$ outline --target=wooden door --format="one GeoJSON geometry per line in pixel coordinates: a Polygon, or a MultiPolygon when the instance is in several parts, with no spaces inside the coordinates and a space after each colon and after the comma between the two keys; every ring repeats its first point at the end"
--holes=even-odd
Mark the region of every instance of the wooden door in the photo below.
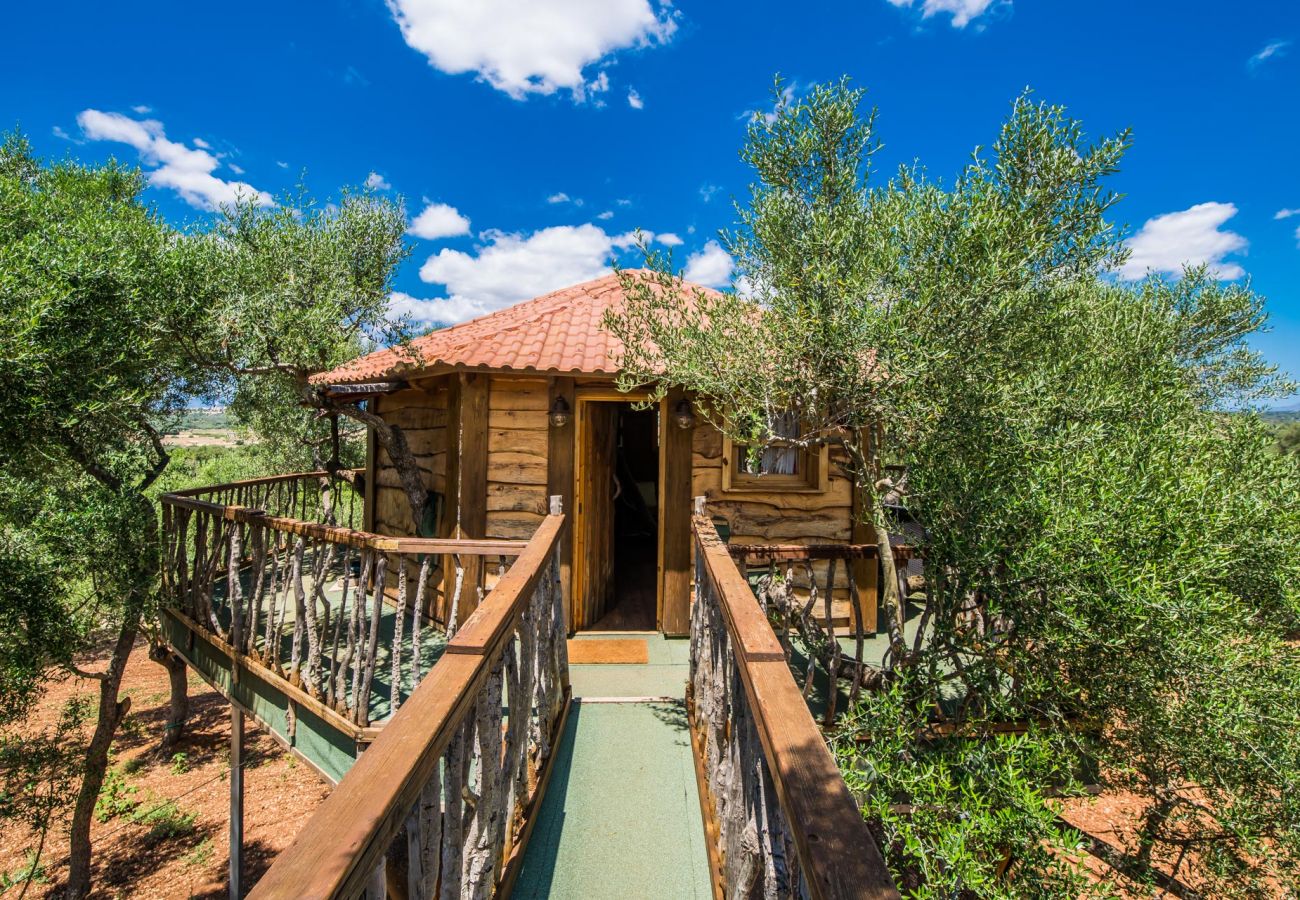
{"type": "Polygon", "coordinates": [[[580,410],[574,560],[574,567],[579,574],[574,592],[574,628],[589,628],[602,617],[614,601],[614,472],[618,423],[618,406],[609,402],[582,403],[580,410]]]}

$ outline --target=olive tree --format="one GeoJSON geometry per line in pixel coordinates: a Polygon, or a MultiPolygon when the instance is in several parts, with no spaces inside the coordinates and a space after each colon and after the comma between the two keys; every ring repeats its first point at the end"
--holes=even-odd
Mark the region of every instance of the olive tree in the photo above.
{"type": "Polygon", "coordinates": [[[138,173],[113,163],[91,168],[68,162],[46,165],[34,157],[24,139],[10,135],[0,147],[0,358],[0,471],[4,484],[5,552],[24,547],[44,560],[51,584],[69,587],[61,596],[39,595],[62,605],[75,628],[43,629],[27,647],[23,667],[54,665],[98,682],[99,702],[70,822],[69,894],[83,897],[90,889],[90,824],[114,736],[131,703],[118,696],[122,675],[142,621],[157,600],[159,537],[155,510],[147,491],[169,461],[158,426],[183,403],[184,389],[196,378],[159,323],[178,317],[168,301],[170,231],[139,200],[144,184],[138,173]],[[112,649],[104,671],[80,672],[72,660],[96,632],[108,632],[112,649]]]}
{"type": "Polygon", "coordinates": [[[344,193],[338,203],[319,204],[301,195],[271,209],[242,201],[225,210],[208,231],[190,237],[185,248],[192,305],[182,314],[199,316],[201,331],[185,342],[187,357],[230,398],[230,409],[285,465],[328,469],[337,477],[349,480],[348,468],[357,462],[359,431],[369,426],[395,462],[417,520],[426,500],[418,469],[401,431],[355,402],[333,397],[310,379],[380,345],[408,347],[409,321],[389,314],[389,299],[395,267],[410,253],[405,241],[406,220],[403,205],[365,191],[344,193]]]}
{"type": "Polygon", "coordinates": [[[1300,826],[1296,805],[1297,649],[1290,635],[1299,621],[1300,477],[1256,418],[1224,413],[1292,389],[1244,344],[1263,323],[1263,301],[1248,288],[1217,283],[1203,269],[1127,287],[1108,274],[1126,258],[1121,232],[1108,221],[1117,197],[1104,186],[1129,144],[1127,132],[1091,143],[1062,109],[1019,98],[988,153],[978,152],[950,184],[909,165],[880,187],[868,185],[876,115],[859,113],[862,94],[841,82],[780,103],[772,120],[754,118],[744,152],[757,177],[736,229],[722,235],[737,264],[736,291],[722,294],[685,287],[664,257],[652,257],[653,278],[624,278],[628,304],[606,322],[625,344],[623,384],[680,385],[696,393],[702,414],[738,442],[757,448],[778,438],[772,423],[789,409],[802,423],[795,442],[840,446],[845,471],[868,504],[882,557],[889,649],[874,680],[839,749],[849,779],[861,783],[897,878],[920,896],[1016,894],[996,877],[1010,870],[1065,897],[1078,888],[1062,864],[1072,839],[1047,806],[1050,793],[1076,789],[1084,777],[1140,791],[1148,810],[1128,873],[1152,873],[1153,848],[1192,847],[1203,862],[1196,876],[1242,892],[1293,872],[1300,826]],[[906,465],[906,509],[922,527],[927,580],[910,641],[888,551],[887,461],[906,465]]]}

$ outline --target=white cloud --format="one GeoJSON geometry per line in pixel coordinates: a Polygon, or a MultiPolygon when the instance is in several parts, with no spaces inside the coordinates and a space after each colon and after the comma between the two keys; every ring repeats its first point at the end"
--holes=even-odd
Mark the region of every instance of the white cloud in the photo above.
{"type": "MultiPolygon", "coordinates": [[[[997,4],[1000,0],[920,0],[920,6],[923,18],[929,18],[941,13],[949,14],[952,18],[951,23],[954,28],[963,28],[997,4]]],[[[916,0],[888,0],[893,6],[909,8],[915,6],[916,0]]]]}
{"type": "Polygon", "coordinates": [[[203,139],[199,138],[194,138],[192,142],[195,146],[206,150],[211,149],[211,145],[203,139]]]}
{"type": "Polygon", "coordinates": [[[405,316],[415,326],[427,326],[435,324],[446,324],[474,317],[478,314],[467,308],[461,311],[465,314],[454,318],[447,318],[448,311],[455,308],[445,299],[428,299],[418,298],[402,291],[395,291],[389,294],[388,314],[391,320],[395,321],[405,316]]]}
{"type": "Polygon", "coordinates": [[[699,194],[705,203],[711,202],[712,198],[722,189],[718,186],[710,184],[704,184],[699,189],[699,194]]]}
{"type": "Polygon", "coordinates": [[[392,185],[385,178],[375,171],[371,171],[365,180],[364,184],[367,189],[385,191],[391,189],[392,185]]]}
{"type": "Polygon", "coordinates": [[[446,285],[447,297],[424,302],[424,321],[451,323],[465,320],[567,286],[596,278],[608,273],[614,251],[630,244],[630,235],[611,236],[593,223],[576,226],[554,226],[528,234],[487,231],[482,236],[487,244],[477,248],[473,254],[447,248],[431,256],[420,269],[420,278],[426,282],[446,285]]]}
{"type": "Polygon", "coordinates": [[[1297,247],[1300,248],[1300,227],[1296,227],[1295,236],[1297,243],[1297,247]]]}
{"type": "Polygon", "coordinates": [[[632,200],[627,198],[620,198],[615,201],[618,206],[626,207],[632,205],[632,200]]]}
{"type": "Polygon", "coordinates": [[[584,204],[584,199],[572,197],[564,192],[558,192],[547,197],[547,203],[552,205],[565,204],[572,204],[576,207],[582,207],[584,204]]]}
{"type": "Polygon", "coordinates": [[[59,125],[52,126],[52,134],[56,137],[65,140],[73,141],[73,139],[69,133],[59,125]]]}
{"type": "Polygon", "coordinates": [[[139,115],[147,115],[153,112],[153,110],[151,106],[140,104],[142,105],[136,105],[131,107],[132,111],[139,115]]]}
{"type": "Polygon", "coordinates": [[[190,205],[207,210],[214,210],[239,198],[251,199],[259,205],[269,205],[273,202],[270,195],[244,182],[224,180],[212,173],[222,165],[218,158],[201,147],[192,148],[166,138],[162,123],[156,120],[135,120],[121,114],[88,109],[76,116],[78,123],[88,139],[125,143],[136,149],[145,168],[152,167],[146,175],[153,186],[173,189],[190,205]]]}
{"type": "Polygon", "coordinates": [[[1215,277],[1229,280],[1238,278],[1246,273],[1236,261],[1223,261],[1226,256],[1246,251],[1248,240],[1233,231],[1221,230],[1221,226],[1237,214],[1237,207],[1231,203],[1208,202],[1195,205],[1185,210],[1163,214],[1149,219],[1127,243],[1132,255],[1118,273],[1121,278],[1131,280],[1142,278],[1149,271],[1179,275],[1184,264],[1208,264],[1215,277]]]}
{"type": "Polygon", "coordinates": [[[1253,72],[1271,59],[1280,58],[1286,55],[1291,42],[1287,40],[1272,41],[1250,57],[1247,61],[1247,68],[1253,72]]]}
{"type": "Polygon", "coordinates": [[[734,259],[716,241],[710,240],[702,250],[688,256],[684,274],[686,280],[712,287],[725,287],[729,285],[734,268],[734,259]]]}
{"type": "Polygon", "coordinates": [[[631,108],[639,110],[644,108],[644,102],[642,98],[635,89],[629,89],[627,97],[627,102],[631,108]]]}
{"type": "Polygon", "coordinates": [[[656,239],[661,245],[672,247],[683,245],[683,240],[677,235],[673,233],[661,233],[656,235],[656,239]]]}
{"type": "Polygon", "coordinates": [[[599,220],[607,220],[611,219],[614,215],[613,211],[607,210],[598,214],[596,217],[599,220]]]}
{"type": "Polygon", "coordinates": [[[245,170],[237,164],[228,162],[226,165],[233,173],[237,175],[241,175],[245,173],[245,170]]]}
{"type": "MultiPolygon", "coordinates": [[[[598,73],[596,78],[591,81],[586,83],[581,89],[574,92],[575,99],[579,101],[585,99],[589,93],[593,95],[604,93],[609,90],[610,84],[608,73],[603,70],[598,73]]],[[[597,100],[597,105],[604,106],[603,101],[597,100]]]]}
{"type": "Polygon", "coordinates": [[[275,164],[279,167],[286,170],[289,168],[289,164],[286,162],[277,160],[275,164]]]}
{"type": "Polygon", "coordinates": [[[429,203],[426,207],[412,222],[407,232],[417,237],[430,240],[469,234],[470,220],[453,207],[442,203],[429,203]]]}
{"type": "Polygon", "coordinates": [[[1274,220],[1281,220],[1300,215],[1300,209],[1294,208],[1284,208],[1277,211],[1274,216],[1274,220]]]}
{"type": "Polygon", "coordinates": [[[388,6],[408,45],[425,55],[434,67],[449,74],[476,73],[479,78],[516,99],[568,89],[577,101],[609,82],[603,70],[593,83],[584,77],[584,69],[624,49],[667,43],[677,28],[671,4],[641,0],[388,0],[388,6]]]}

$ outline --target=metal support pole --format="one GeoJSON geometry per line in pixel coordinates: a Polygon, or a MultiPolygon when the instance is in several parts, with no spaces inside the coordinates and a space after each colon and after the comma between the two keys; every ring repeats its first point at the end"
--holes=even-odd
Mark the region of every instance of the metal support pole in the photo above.
{"type": "Polygon", "coordinates": [[[242,709],[232,703],[231,710],[230,785],[230,810],[229,833],[230,844],[229,863],[229,896],[234,900],[242,897],[243,794],[243,745],[244,715],[242,709]]]}

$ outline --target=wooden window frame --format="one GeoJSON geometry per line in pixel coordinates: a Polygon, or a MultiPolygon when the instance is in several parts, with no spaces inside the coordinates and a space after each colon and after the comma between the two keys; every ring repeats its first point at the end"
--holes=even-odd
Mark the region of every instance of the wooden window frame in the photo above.
{"type": "Polygon", "coordinates": [[[828,446],[824,445],[811,448],[799,448],[800,459],[803,463],[803,474],[786,475],[780,474],[751,474],[738,471],[738,463],[745,449],[724,435],[722,458],[723,467],[722,488],[725,493],[825,493],[829,488],[828,446]]]}

